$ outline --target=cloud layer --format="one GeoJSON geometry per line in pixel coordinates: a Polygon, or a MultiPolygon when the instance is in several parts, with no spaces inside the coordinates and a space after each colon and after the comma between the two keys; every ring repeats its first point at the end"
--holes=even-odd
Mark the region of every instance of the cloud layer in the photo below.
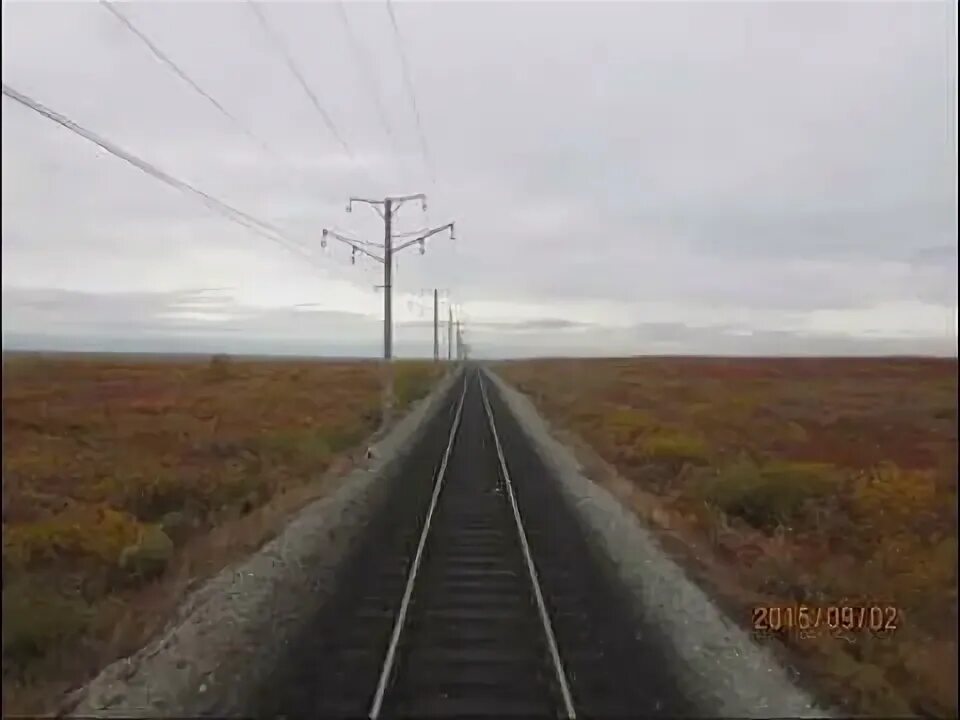
{"type": "Polygon", "coordinates": [[[399,256],[395,282],[398,335],[430,349],[428,287],[446,288],[458,303],[476,352],[608,354],[616,352],[777,353],[956,352],[957,277],[955,48],[949,30],[955,8],[943,3],[399,3],[396,8],[434,174],[424,162],[388,16],[381,5],[347,3],[345,12],[362,54],[357,55],[334,4],[270,3],[263,6],[353,154],[346,158],[244,3],[134,4],[122,8],[134,23],[272,150],[264,152],[151,55],[117,20],[96,3],[5,4],[3,8],[3,81],[230,203],[282,227],[314,257],[319,270],[8,100],[3,100],[3,267],[5,344],[13,337],[170,338],[199,347],[239,337],[268,349],[283,343],[377,348],[381,268],[338,247],[320,252],[320,229],[334,226],[377,241],[383,230],[374,212],[343,214],[346,197],[425,190],[431,197],[428,213],[408,205],[397,219],[401,232],[456,218],[458,240],[435,239],[421,258],[412,248],[399,256]]]}

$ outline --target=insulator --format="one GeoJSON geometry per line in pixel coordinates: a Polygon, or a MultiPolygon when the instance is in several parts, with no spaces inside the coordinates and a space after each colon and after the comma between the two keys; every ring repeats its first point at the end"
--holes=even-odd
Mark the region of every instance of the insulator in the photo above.
{"type": "Polygon", "coordinates": [[[419,248],[420,252],[421,255],[425,254],[425,247],[423,242],[422,240],[419,244],[419,248]]]}
{"type": "Polygon", "coordinates": [[[322,248],[326,248],[327,246],[327,241],[325,237],[324,236],[321,240],[321,246],[322,248]]]}

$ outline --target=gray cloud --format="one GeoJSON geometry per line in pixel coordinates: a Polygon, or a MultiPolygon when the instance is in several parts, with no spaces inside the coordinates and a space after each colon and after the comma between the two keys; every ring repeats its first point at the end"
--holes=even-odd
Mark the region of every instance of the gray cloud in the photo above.
{"type": "Polygon", "coordinates": [[[494,346],[483,342],[477,344],[478,354],[485,357],[511,357],[666,355],[781,356],[906,356],[911,355],[956,356],[956,342],[946,338],[871,338],[785,331],[748,331],[735,326],[721,327],[697,327],[676,323],[651,323],[638,325],[626,330],[606,330],[596,327],[577,342],[554,337],[513,335],[494,346]]]}
{"type": "Polygon", "coordinates": [[[937,246],[923,247],[915,251],[910,259],[917,265],[938,267],[945,269],[956,266],[958,257],[958,249],[956,244],[952,245],[945,244],[937,246]]]}
{"type": "MultiPolygon", "coordinates": [[[[324,310],[318,307],[266,308],[240,305],[225,290],[215,288],[163,293],[121,293],[106,295],[55,290],[5,288],[3,292],[3,348],[85,351],[208,352],[227,351],[242,354],[313,354],[358,356],[379,354],[382,323],[376,317],[352,312],[324,310]]],[[[466,339],[479,357],[631,354],[827,355],[956,354],[956,340],[949,337],[856,337],[812,331],[751,329],[749,324],[725,323],[698,326],[680,322],[641,322],[622,327],[556,318],[535,318],[510,322],[482,321],[468,323],[466,339]]],[[[405,320],[396,323],[395,333],[398,353],[426,357],[432,354],[433,320],[405,320]]],[[[441,354],[446,356],[447,327],[440,327],[441,354]]]]}
{"type": "Polygon", "coordinates": [[[834,352],[881,341],[871,335],[882,324],[888,340],[924,351],[952,340],[938,314],[957,303],[957,238],[954,46],[948,46],[951,5],[938,3],[403,3],[396,6],[437,179],[433,183],[421,157],[388,18],[381,5],[351,2],[346,9],[376,77],[392,131],[387,137],[332,4],[275,2],[264,7],[353,151],[355,162],[344,156],[243,3],[155,3],[124,6],[131,19],[282,159],[263,153],[154,58],[104,9],[93,3],[15,3],[3,5],[3,80],[214,195],[285,228],[323,269],[311,266],[5,99],[3,111],[3,249],[4,321],[15,328],[69,336],[182,334],[194,341],[245,334],[270,344],[311,334],[330,344],[349,337],[376,345],[379,267],[363,260],[353,267],[342,246],[319,251],[320,229],[330,225],[378,240],[383,230],[374,212],[342,212],[347,196],[428,190],[432,200],[426,217],[411,205],[397,217],[400,231],[456,217],[458,241],[435,240],[425,256],[401,254],[396,274],[398,323],[429,345],[430,327],[403,310],[403,300],[425,288],[446,287],[463,307],[476,342],[492,348],[562,346],[589,353],[643,342],[701,352],[804,346],[834,352]],[[639,331],[624,328],[655,306],[659,315],[639,331]],[[511,305],[497,318],[474,310],[493,303],[511,305]],[[839,329],[825,335],[814,329],[825,312],[839,329]],[[915,333],[915,316],[927,317],[924,334],[915,333]]]}
{"type": "Polygon", "coordinates": [[[482,321],[471,323],[471,327],[493,330],[523,332],[543,330],[550,331],[573,330],[591,327],[590,324],[559,318],[542,318],[531,320],[521,320],[510,322],[504,321],[500,322],[482,321]]]}
{"type": "Polygon", "coordinates": [[[121,328],[143,332],[165,332],[171,330],[199,332],[240,331],[259,333],[275,331],[281,335],[295,328],[300,333],[308,333],[320,327],[329,329],[337,325],[376,324],[376,319],[359,313],[299,308],[258,308],[239,304],[227,293],[211,289],[170,292],[131,292],[104,294],[33,288],[5,288],[3,294],[4,329],[23,331],[56,323],[78,335],[89,329],[104,330],[121,328]]]}

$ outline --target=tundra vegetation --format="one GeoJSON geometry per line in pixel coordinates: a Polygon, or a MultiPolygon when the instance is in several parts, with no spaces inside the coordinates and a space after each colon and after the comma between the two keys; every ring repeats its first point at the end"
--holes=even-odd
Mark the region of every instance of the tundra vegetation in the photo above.
{"type": "MultiPolygon", "coordinates": [[[[377,362],[239,360],[223,356],[197,360],[140,359],[79,356],[10,355],[3,359],[3,683],[5,712],[34,713],[52,709],[61,693],[88,678],[108,663],[137,649],[167,620],[186,590],[268,541],[299,508],[332,490],[381,421],[380,370],[377,362]]],[[[444,368],[429,362],[396,362],[395,392],[399,411],[427,393],[444,368]]]]}
{"type": "Polygon", "coordinates": [[[957,709],[957,361],[929,359],[763,359],[637,358],[506,362],[495,367],[504,378],[526,393],[562,435],[598,462],[594,472],[655,527],[662,541],[734,618],[752,630],[752,608],[759,606],[801,607],[890,606],[897,608],[897,630],[882,633],[782,630],[764,638],[821,695],[847,711],[885,717],[899,713],[956,717],[957,709]]]}

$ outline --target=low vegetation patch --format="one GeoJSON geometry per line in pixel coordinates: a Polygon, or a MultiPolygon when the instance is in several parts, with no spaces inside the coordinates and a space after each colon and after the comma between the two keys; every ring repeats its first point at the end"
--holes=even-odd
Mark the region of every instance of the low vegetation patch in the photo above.
{"type": "Polygon", "coordinates": [[[911,359],[760,359],[640,358],[507,362],[497,368],[506,379],[525,392],[557,426],[581,438],[654,505],[660,524],[688,543],[688,562],[698,563],[695,547],[713,548],[711,591],[725,593],[726,606],[738,607],[736,618],[750,629],[751,610],[757,603],[830,607],[883,606],[897,609],[896,630],[887,633],[777,632],[770,639],[802,665],[822,694],[847,712],[883,717],[898,713],[952,718],[957,715],[957,360],[911,359]]]}
{"type": "Polygon", "coordinates": [[[828,464],[803,463],[778,461],[760,464],[745,455],[721,466],[717,472],[706,476],[702,482],[683,488],[684,492],[701,497],[706,503],[729,516],[739,518],[753,527],[770,531],[780,527],[791,527],[811,518],[823,499],[829,497],[839,489],[840,475],[835,468],[828,464]]]}
{"type": "MultiPolygon", "coordinates": [[[[186,361],[24,356],[5,357],[3,380],[3,679],[5,712],[46,712],[56,705],[57,693],[88,678],[102,666],[142,645],[187,582],[213,573],[266,540],[298,506],[318,496],[310,485],[379,427],[381,412],[381,373],[377,362],[245,361],[224,356],[186,361]],[[245,524],[242,519],[257,512],[272,521],[245,524]]],[[[426,394],[446,366],[425,362],[397,362],[395,367],[398,410],[426,394]]]]}
{"type": "Polygon", "coordinates": [[[642,453],[654,461],[662,462],[675,466],[678,470],[685,464],[703,465],[709,463],[709,453],[707,445],[701,438],[677,432],[659,432],[645,436],[641,443],[642,453]]]}

